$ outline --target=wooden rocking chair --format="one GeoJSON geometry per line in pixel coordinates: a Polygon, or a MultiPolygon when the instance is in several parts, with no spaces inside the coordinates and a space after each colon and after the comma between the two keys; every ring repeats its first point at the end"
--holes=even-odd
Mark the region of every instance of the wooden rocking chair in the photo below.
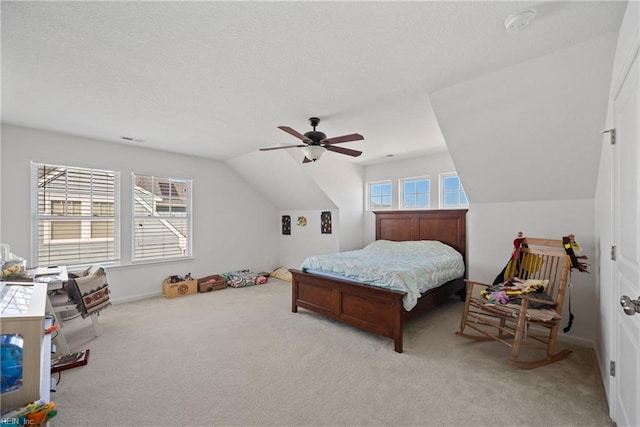
{"type": "MultiPolygon", "coordinates": [[[[539,290],[544,286],[544,292],[519,293],[512,287],[497,285],[492,286],[472,281],[467,281],[466,301],[459,330],[456,335],[480,341],[495,340],[513,348],[509,364],[519,368],[535,368],[562,360],[570,354],[569,349],[554,353],[558,330],[560,326],[562,309],[571,261],[563,245],[563,241],[537,238],[515,239],[519,244],[512,255],[510,272],[504,285],[515,283],[517,288],[525,291],[532,286],[539,290]],[[533,360],[522,361],[521,354],[522,349],[542,349],[545,353],[544,357],[533,360]],[[465,328],[469,328],[479,333],[466,333],[465,328]]],[[[531,359],[535,352],[530,352],[525,358],[531,359]]]]}

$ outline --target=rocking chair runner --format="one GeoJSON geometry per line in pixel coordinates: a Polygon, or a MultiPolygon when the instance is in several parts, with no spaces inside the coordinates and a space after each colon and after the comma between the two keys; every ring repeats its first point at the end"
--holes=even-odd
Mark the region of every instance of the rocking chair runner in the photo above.
{"type": "Polygon", "coordinates": [[[560,326],[563,303],[571,262],[563,246],[562,240],[556,240],[533,238],[523,238],[512,257],[509,280],[505,284],[513,283],[516,277],[519,289],[526,288],[526,284],[534,284],[545,287],[543,293],[523,293],[514,298],[514,288],[505,286],[498,292],[489,295],[489,290],[498,288],[472,281],[467,281],[466,300],[459,331],[455,333],[463,337],[480,341],[495,340],[513,348],[509,364],[521,368],[534,368],[562,360],[570,354],[570,350],[563,350],[554,354],[557,334],[560,326]],[[542,359],[523,361],[521,355],[522,349],[541,349],[546,353],[542,359]],[[469,327],[480,334],[464,332],[469,327]]]}

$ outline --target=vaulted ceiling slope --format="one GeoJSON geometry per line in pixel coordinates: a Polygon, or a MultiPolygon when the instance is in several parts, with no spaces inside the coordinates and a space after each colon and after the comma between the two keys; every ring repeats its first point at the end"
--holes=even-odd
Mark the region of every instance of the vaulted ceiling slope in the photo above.
{"type": "Polygon", "coordinates": [[[451,155],[471,203],[549,200],[565,200],[594,198],[600,154],[603,142],[602,131],[605,125],[609,87],[617,34],[611,34],[551,53],[439,91],[430,96],[451,155]]]}
{"type": "MultiPolygon", "coordinates": [[[[331,136],[359,132],[366,140],[344,145],[365,152],[360,158],[340,158],[366,165],[383,160],[390,154],[400,157],[426,153],[445,144],[429,101],[429,94],[525,63],[618,30],[626,2],[609,1],[524,2],[520,1],[430,1],[320,2],[188,1],[154,2],[114,1],[96,2],[2,1],[2,122],[222,160],[244,156],[263,147],[297,142],[276,127],[283,124],[302,132],[308,130],[308,117],[320,116],[320,130],[331,136]],[[508,34],[502,24],[511,13],[533,6],[539,11],[535,25],[520,33],[508,34]]],[[[439,118],[448,126],[457,119],[440,102],[439,118]]],[[[453,146],[454,158],[462,150],[453,146]]],[[[265,160],[275,152],[263,152],[265,160]]]]}

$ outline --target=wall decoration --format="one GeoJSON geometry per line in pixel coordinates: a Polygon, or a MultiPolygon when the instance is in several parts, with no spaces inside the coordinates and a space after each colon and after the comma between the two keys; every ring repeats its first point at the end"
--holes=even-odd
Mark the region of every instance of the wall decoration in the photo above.
{"type": "Polygon", "coordinates": [[[323,211],[321,214],[321,233],[324,234],[331,234],[332,232],[332,227],[331,212],[329,211],[323,211]]]}
{"type": "Polygon", "coordinates": [[[302,216],[299,216],[297,219],[297,225],[300,226],[305,226],[307,225],[307,221],[306,217],[302,216]]]}
{"type": "Polygon", "coordinates": [[[290,235],[291,233],[291,217],[288,215],[283,215],[282,218],[282,234],[285,235],[290,235]]]}

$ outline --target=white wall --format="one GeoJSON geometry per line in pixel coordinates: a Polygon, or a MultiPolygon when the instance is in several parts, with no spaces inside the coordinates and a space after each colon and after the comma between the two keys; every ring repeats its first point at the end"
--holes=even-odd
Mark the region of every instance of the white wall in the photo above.
{"type": "Polygon", "coordinates": [[[4,243],[9,243],[14,254],[30,258],[30,205],[30,161],[114,170],[121,172],[122,206],[122,266],[107,268],[113,301],[118,302],[158,295],[161,291],[161,280],[170,275],[191,273],[196,277],[245,268],[268,271],[280,265],[276,245],[279,228],[279,212],[270,202],[252,188],[224,163],[210,160],[66,135],[2,124],[1,166],[2,173],[0,230],[4,243]],[[132,189],[131,171],[142,174],[188,178],[193,179],[193,259],[184,261],[131,265],[131,199],[128,195],[132,189]]]}
{"type": "MultiPolygon", "coordinates": [[[[421,176],[430,176],[430,188],[431,192],[430,196],[432,209],[437,209],[439,202],[439,174],[444,173],[455,172],[456,170],[448,151],[443,151],[436,153],[414,158],[387,162],[374,165],[366,166],[364,172],[364,187],[370,182],[385,180],[392,180],[393,194],[397,196],[399,193],[399,179],[421,176]]],[[[366,244],[375,240],[375,215],[370,211],[366,211],[363,223],[363,243],[366,244]]],[[[400,201],[398,197],[394,197],[392,201],[392,209],[398,209],[400,201]]],[[[363,199],[367,197],[365,193],[363,199]]]]}
{"type": "Polygon", "coordinates": [[[466,194],[471,203],[516,202],[534,200],[559,200],[593,198],[599,157],[602,126],[606,111],[608,89],[615,47],[616,34],[612,33],[440,90],[430,95],[432,105],[458,173],[464,181],[466,194]]]}
{"type": "Polygon", "coordinates": [[[303,155],[299,149],[289,149],[262,152],[257,150],[224,162],[229,166],[253,188],[261,193],[275,206],[280,210],[291,209],[334,209],[335,206],[328,196],[318,186],[307,172],[321,163],[302,163],[303,155]]]}
{"type": "MultiPolygon", "coordinates": [[[[340,245],[340,236],[342,228],[340,225],[340,218],[336,210],[329,210],[332,215],[332,234],[322,234],[320,226],[321,222],[320,218],[322,210],[286,210],[280,212],[280,215],[289,215],[291,218],[291,235],[279,235],[279,241],[280,259],[282,262],[282,266],[289,268],[299,268],[304,260],[309,256],[331,253],[341,252],[340,245]],[[305,217],[307,221],[307,226],[302,226],[297,225],[297,218],[301,216],[305,217]]],[[[278,226],[281,230],[281,217],[278,217],[278,226]]]]}
{"type": "Polygon", "coordinates": [[[362,227],[364,210],[364,192],[363,167],[344,161],[342,155],[328,152],[320,161],[311,165],[306,169],[317,185],[331,200],[338,209],[336,217],[339,221],[340,227],[338,236],[340,252],[361,248],[363,244],[363,231],[362,227]]]}

